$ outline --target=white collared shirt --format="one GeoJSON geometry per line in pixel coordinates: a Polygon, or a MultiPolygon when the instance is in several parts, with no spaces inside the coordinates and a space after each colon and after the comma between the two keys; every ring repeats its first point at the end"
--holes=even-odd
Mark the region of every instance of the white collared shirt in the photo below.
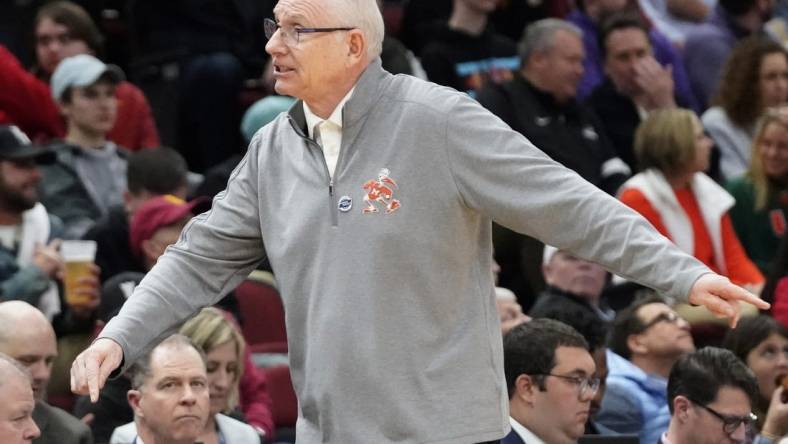
{"type": "Polygon", "coordinates": [[[342,139],[343,116],[342,112],[345,104],[353,94],[355,87],[353,87],[339,103],[331,114],[328,119],[324,120],[312,112],[306,102],[303,102],[303,106],[307,127],[309,137],[315,140],[322,148],[326,164],[327,165],[330,177],[333,177],[339,155],[342,139]]]}
{"type": "Polygon", "coordinates": [[[510,416],[509,419],[512,428],[520,437],[526,444],[545,444],[545,442],[534,434],[524,426],[516,420],[510,416]]]}

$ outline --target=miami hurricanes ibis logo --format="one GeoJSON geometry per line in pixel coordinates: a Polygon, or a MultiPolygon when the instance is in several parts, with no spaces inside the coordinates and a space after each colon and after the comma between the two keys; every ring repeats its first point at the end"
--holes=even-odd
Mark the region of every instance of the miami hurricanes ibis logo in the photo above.
{"type": "Polygon", "coordinates": [[[380,170],[377,179],[369,180],[361,187],[365,190],[364,201],[367,206],[363,209],[362,214],[378,213],[380,211],[378,207],[384,208],[386,214],[394,213],[401,205],[400,201],[394,198],[394,191],[398,188],[396,182],[389,177],[390,172],[386,167],[380,170]]]}

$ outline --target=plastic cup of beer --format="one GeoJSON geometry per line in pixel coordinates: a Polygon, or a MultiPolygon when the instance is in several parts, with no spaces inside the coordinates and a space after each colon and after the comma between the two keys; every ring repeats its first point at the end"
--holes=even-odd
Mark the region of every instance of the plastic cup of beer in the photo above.
{"type": "Polygon", "coordinates": [[[65,277],[64,281],[66,302],[70,305],[85,305],[88,301],[88,297],[78,294],[77,290],[80,286],[80,279],[84,277],[88,277],[92,275],[92,267],[94,263],[96,250],[97,245],[95,241],[83,240],[67,240],[62,242],[60,248],[60,252],[65,264],[65,277]]]}

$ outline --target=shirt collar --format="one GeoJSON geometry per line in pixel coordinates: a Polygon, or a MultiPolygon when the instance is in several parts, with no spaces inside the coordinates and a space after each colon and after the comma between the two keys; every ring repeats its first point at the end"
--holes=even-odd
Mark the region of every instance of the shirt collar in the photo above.
{"type": "Polygon", "coordinates": [[[543,440],[538,437],[525,427],[516,420],[510,416],[509,419],[512,428],[520,437],[525,443],[530,444],[545,444],[543,440]]]}
{"type": "Polygon", "coordinates": [[[341,128],[343,127],[342,111],[345,104],[350,98],[355,90],[355,85],[343,98],[338,104],[328,119],[323,119],[312,112],[306,102],[303,102],[304,113],[309,137],[314,139],[314,129],[316,125],[326,120],[331,122],[341,128]]]}

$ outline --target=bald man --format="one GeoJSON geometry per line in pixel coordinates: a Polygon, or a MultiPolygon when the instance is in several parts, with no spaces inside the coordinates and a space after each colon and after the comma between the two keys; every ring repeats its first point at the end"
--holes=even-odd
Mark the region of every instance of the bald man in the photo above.
{"type": "Polygon", "coordinates": [[[51,406],[44,402],[48,382],[51,376],[52,364],[57,355],[56,338],[53,328],[42,312],[28,303],[19,301],[0,302],[0,351],[14,359],[28,370],[32,379],[32,390],[36,401],[33,418],[41,431],[41,436],[33,442],[37,444],[93,444],[93,437],[87,426],[77,419],[60,409],[51,406]]]}
{"type": "Polygon", "coordinates": [[[22,366],[7,355],[0,353],[0,404],[0,442],[7,444],[28,444],[41,434],[32,417],[34,408],[34,400],[30,376],[22,366]]]}

